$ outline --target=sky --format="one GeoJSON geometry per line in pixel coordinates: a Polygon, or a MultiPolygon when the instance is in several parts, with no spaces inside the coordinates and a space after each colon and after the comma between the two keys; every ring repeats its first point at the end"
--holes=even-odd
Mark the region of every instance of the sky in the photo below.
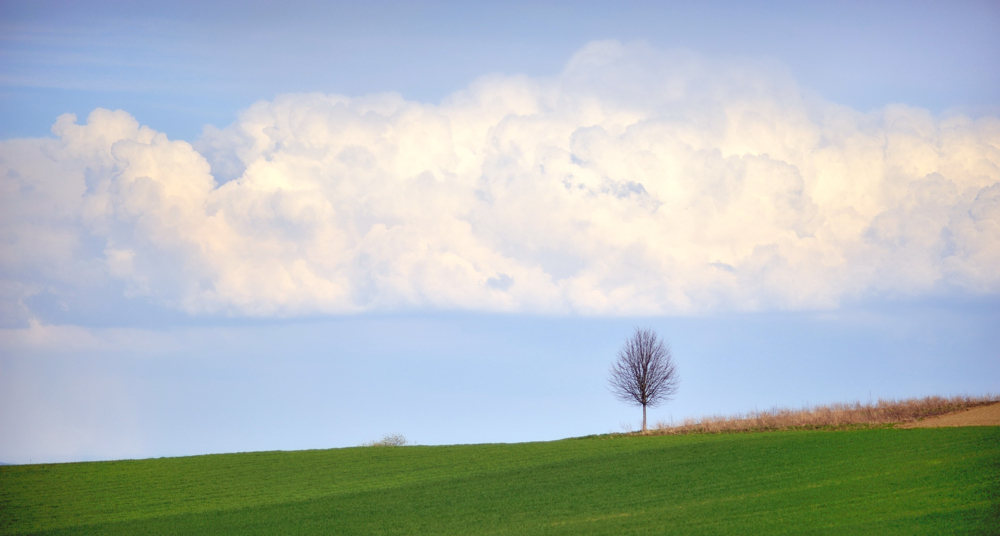
{"type": "Polygon", "coordinates": [[[980,395],[1000,392],[1000,66],[1000,5],[994,2],[670,3],[666,2],[350,3],[179,3],[137,6],[123,2],[3,2],[0,13],[0,463],[54,462],[356,446],[396,432],[419,444],[535,441],[636,429],[642,411],[613,399],[606,376],[619,346],[638,327],[651,327],[669,342],[682,380],[676,398],[649,411],[653,423],[772,408],[935,395],[980,395]]]}

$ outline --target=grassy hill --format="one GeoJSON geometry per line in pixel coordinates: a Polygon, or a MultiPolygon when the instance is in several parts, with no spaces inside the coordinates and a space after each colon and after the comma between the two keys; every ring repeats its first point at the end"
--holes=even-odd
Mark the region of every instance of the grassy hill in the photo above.
{"type": "Polygon", "coordinates": [[[387,534],[446,533],[471,534],[740,534],[755,533],[824,534],[999,534],[1000,526],[1000,426],[903,430],[887,428],[832,431],[789,431],[765,433],[595,437],[538,443],[423,447],[375,447],[289,452],[268,452],[127,461],[1,467],[0,472],[0,533],[91,534],[304,534],[327,533],[387,534]]]}

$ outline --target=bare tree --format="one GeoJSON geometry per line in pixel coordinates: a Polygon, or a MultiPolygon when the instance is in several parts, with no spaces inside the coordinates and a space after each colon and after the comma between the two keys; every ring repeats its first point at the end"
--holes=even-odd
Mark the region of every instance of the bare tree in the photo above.
{"type": "Polygon", "coordinates": [[[611,367],[609,381],[611,389],[615,396],[624,402],[642,406],[643,410],[642,433],[647,432],[646,417],[646,408],[655,406],[670,399],[677,392],[679,379],[669,346],[650,329],[636,329],[635,333],[627,339],[618,352],[616,363],[611,367]]]}

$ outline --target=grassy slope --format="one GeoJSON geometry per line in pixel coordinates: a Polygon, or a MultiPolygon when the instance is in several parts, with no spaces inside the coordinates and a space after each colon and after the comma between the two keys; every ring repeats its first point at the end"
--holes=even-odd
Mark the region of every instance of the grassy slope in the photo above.
{"type": "Polygon", "coordinates": [[[126,534],[171,533],[199,534],[236,533],[464,533],[522,534],[541,533],[773,533],[888,534],[1000,533],[1000,427],[906,430],[883,429],[844,431],[576,439],[544,443],[434,447],[368,448],[238,454],[132,461],[3,467],[0,471],[0,534],[24,532],[126,534]]]}

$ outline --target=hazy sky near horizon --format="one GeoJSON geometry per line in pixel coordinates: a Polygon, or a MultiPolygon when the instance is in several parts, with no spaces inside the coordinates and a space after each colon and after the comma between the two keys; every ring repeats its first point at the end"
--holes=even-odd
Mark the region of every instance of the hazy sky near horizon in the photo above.
{"type": "Polygon", "coordinates": [[[651,413],[654,422],[769,407],[891,397],[989,393],[1000,382],[1000,56],[1000,6],[994,2],[932,2],[709,4],[516,2],[485,6],[443,2],[340,4],[217,3],[138,7],[119,2],[6,2],[0,9],[0,459],[16,463],[356,445],[396,431],[419,443],[539,440],[620,430],[636,422],[639,412],[615,401],[603,385],[614,352],[634,326],[653,326],[672,343],[683,379],[677,399],[651,413]]]}

